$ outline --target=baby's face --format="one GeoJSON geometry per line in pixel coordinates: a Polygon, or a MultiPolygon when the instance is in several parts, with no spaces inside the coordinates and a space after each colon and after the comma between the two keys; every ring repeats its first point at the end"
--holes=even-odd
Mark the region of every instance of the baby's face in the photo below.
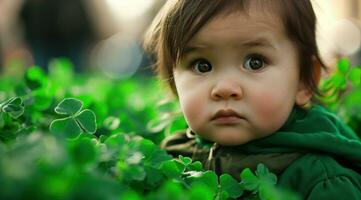
{"type": "Polygon", "coordinates": [[[227,16],[217,17],[205,25],[190,41],[184,54],[174,70],[174,77],[181,107],[189,126],[195,133],[208,140],[224,145],[239,145],[271,134],[280,128],[285,122],[295,104],[303,104],[309,100],[310,96],[299,78],[299,69],[296,49],[293,43],[287,38],[282,24],[277,17],[273,17],[261,12],[250,12],[248,16],[241,13],[235,13],[227,16]]]}

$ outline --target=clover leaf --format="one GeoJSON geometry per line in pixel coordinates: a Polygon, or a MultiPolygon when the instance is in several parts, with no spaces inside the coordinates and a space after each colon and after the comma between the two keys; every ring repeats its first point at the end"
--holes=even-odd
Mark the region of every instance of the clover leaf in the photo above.
{"type": "Polygon", "coordinates": [[[70,138],[75,138],[79,136],[83,132],[92,134],[96,132],[96,117],[93,111],[88,109],[81,111],[83,104],[80,100],[73,98],[66,98],[59,103],[55,108],[55,112],[59,114],[68,115],[67,117],[59,119],[54,120],[50,125],[50,131],[55,134],[68,136],[66,137],[70,138]]]}
{"type": "Polygon", "coordinates": [[[83,104],[81,101],[74,98],[66,98],[57,105],[55,109],[55,112],[59,114],[72,115],[73,115],[80,111],[83,105],[83,104]]]}
{"type": "Polygon", "coordinates": [[[73,160],[75,164],[82,166],[92,163],[96,162],[96,148],[91,138],[81,137],[78,138],[68,143],[68,150],[72,159],[73,160]]]}
{"type": "Polygon", "coordinates": [[[179,155],[179,159],[184,163],[184,165],[188,166],[187,165],[191,164],[192,160],[192,159],[188,157],[184,157],[181,155],[179,155]]]}
{"type": "Polygon", "coordinates": [[[239,197],[243,194],[243,191],[240,185],[233,177],[228,174],[224,174],[220,176],[220,183],[222,190],[223,191],[227,192],[228,196],[235,199],[239,197]]]}
{"type": "Polygon", "coordinates": [[[352,68],[349,74],[349,80],[355,85],[360,85],[361,83],[361,68],[359,66],[355,66],[357,67],[352,68]]]}
{"type": "MultiPolygon", "coordinates": [[[[14,119],[16,119],[21,116],[24,112],[24,107],[23,100],[19,97],[13,97],[0,104],[0,113],[7,113],[14,119]]],[[[4,119],[0,119],[2,122],[3,120],[4,119]]],[[[1,117],[3,117],[3,115],[0,116],[1,117]]]]}
{"type": "Polygon", "coordinates": [[[350,67],[350,63],[349,59],[345,58],[340,58],[342,59],[338,60],[337,67],[339,71],[343,74],[346,74],[350,67]]]}
{"type": "Polygon", "coordinates": [[[241,172],[241,176],[242,184],[243,184],[245,189],[251,191],[258,189],[260,183],[258,178],[248,167],[241,172]]]}
{"type": "Polygon", "coordinates": [[[91,133],[95,133],[96,129],[96,117],[93,111],[92,111],[88,109],[81,111],[76,117],[76,119],[78,123],[85,132],[91,133]]]}
{"type": "MultiPolygon", "coordinates": [[[[241,178],[242,180],[240,186],[246,190],[251,191],[252,195],[256,195],[258,198],[262,200],[267,199],[280,199],[278,198],[273,198],[276,192],[275,186],[277,182],[277,176],[269,171],[268,168],[263,164],[261,163],[257,165],[257,169],[254,174],[249,168],[244,169],[241,173],[241,178]]],[[[236,194],[238,193],[233,193],[236,194]]]]}
{"type": "Polygon", "coordinates": [[[58,135],[64,134],[68,136],[70,138],[76,138],[82,131],[81,129],[74,118],[70,117],[66,117],[68,118],[58,119],[54,120],[51,124],[50,127],[50,131],[55,134],[60,134],[58,135]]]}
{"type": "Polygon", "coordinates": [[[263,164],[259,164],[258,163],[257,168],[256,172],[255,172],[258,178],[271,184],[271,185],[275,185],[277,182],[277,176],[274,174],[269,172],[268,168],[263,164]]]}
{"type": "Polygon", "coordinates": [[[208,170],[208,171],[201,172],[197,171],[190,171],[183,173],[189,176],[185,178],[192,183],[191,184],[191,185],[198,184],[203,184],[207,186],[211,191],[214,191],[214,194],[211,195],[215,195],[215,193],[218,189],[218,178],[217,174],[213,171],[208,170]]]}
{"type": "Polygon", "coordinates": [[[164,162],[163,162],[160,167],[160,168],[166,177],[171,178],[175,178],[179,176],[182,172],[182,170],[178,168],[178,167],[175,162],[177,161],[173,160],[169,160],[164,162]]]}

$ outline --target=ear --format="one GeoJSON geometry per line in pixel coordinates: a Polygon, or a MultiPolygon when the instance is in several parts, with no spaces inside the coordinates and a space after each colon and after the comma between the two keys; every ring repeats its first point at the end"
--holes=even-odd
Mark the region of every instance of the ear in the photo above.
{"type": "MultiPolygon", "coordinates": [[[[300,106],[304,106],[308,104],[313,95],[313,91],[312,91],[308,88],[307,88],[303,82],[301,82],[298,90],[296,96],[296,105],[300,106]]],[[[321,64],[319,60],[315,58],[313,58],[313,71],[312,75],[314,76],[315,83],[318,84],[320,80],[321,74],[321,64]]]]}
{"type": "Polygon", "coordinates": [[[305,85],[305,84],[301,82],[298,90],[296,96],[296,105],[303,107],[304,106],[308,104],[313,94],[313,92],[308,89],[305,85]]]}

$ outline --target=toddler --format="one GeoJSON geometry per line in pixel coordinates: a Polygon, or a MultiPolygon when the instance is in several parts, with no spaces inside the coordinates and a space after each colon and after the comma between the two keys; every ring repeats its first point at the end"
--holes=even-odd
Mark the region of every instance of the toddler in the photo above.
{"type": "Polygon", "coordinates": [[[168,81],[170,88],[179,100],[180,106],[189,127],[186,133],[178,133],[166,138],[161,145],[173,156],[184,155],[203,162],[205,169],[214,170],[217,174],[228,173],[238,180],[242,170],[247,167],[254,169],[259,163],[263,163],[278,176],[278,185],[299,193],[303,199],[361,199],[361,177],[358,172],[361,166],[361,144],[356,134],[336,117],[320,106],[310,104],[312,97],[318,93],[317,86],[321,68],[326,68],[319,55],[315,37],[316,18],[310,0],[168,0],[153,22],[145,38],[145,47],[156,59],[156,70],[160,76],[168,81]]]}

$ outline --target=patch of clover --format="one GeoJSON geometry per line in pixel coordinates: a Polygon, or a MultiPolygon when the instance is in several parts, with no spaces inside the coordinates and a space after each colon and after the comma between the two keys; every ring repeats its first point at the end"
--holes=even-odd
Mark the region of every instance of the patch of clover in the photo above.
{"type": "Polygon", "coordinates": [[[74,138],[78,137],[81,133],[85,133],[94,134],[96,131],[96,117],[93,111],[89,109],[82,110],[83,104],[80,100],[73,98],[66,98],[59,103],[55,108],[55,112],[61,115],[67,116],[64,118],[53,120],[50,126],[50,130],[52,133],[66,136],[68,138],[74,138]]]}

